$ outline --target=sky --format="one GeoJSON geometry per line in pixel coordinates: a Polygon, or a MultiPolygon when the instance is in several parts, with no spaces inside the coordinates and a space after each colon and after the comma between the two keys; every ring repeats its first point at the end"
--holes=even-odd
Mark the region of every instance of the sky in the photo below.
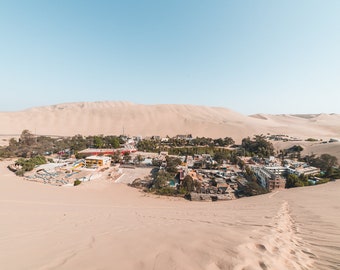
{"type": "Polygon", "coordinates": [[[33,107],[72,102],[93,101],[128,101],[141,104],[188,104],[225,107],[244,114],[265,113],[275,114],[292,113],[340,113],[340,0],[279,0],[275,1],[231,0],[131,0],[117,1],[57,0],[0,1],[0,111],[16,111],[33,107]]]}

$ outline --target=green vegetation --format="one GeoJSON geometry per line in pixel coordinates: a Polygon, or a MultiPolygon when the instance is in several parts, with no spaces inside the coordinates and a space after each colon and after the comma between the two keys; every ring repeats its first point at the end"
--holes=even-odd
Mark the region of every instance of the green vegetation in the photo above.
{"type": "Polygon", "coordinates": [[[170,187],[169,185],[170,181],[174,181],[175,178],[177,174],[177,168],[175,168],[183,162],[180,159],[172,157],[167,156],[166,159],[166,165],[165,169],[159,170],[154,173],[153,178],[154,178],[150,191],[152,191],[160,195],[178,195],[182,193],[183,193],[183,191],[174,187],[170,187]]]}
{"type": "Polygon", "coordinates": [[[304,141],[314,142],[318,141],[318,139],[312,138],[308,138],[304,141]]]}
{"type": "Polygon", "coordinates": [[[299,160],[301,160],[301,152],[303,151],[303,147],[299,145],[295,145],[291,147],[283,150],[280,150],[280,154],[279,155],[283,162],[284,158],[286,158],[294,159],[297,158],[299,160]]]}
{"type": "Polygon", "coordinates": [[[257,195],[269,193],[269,191],[268,189],[263,187],[257,182],[257,178],[254,173],[249,166],[244,166],[244,170],[243,174],[247,182],[244,186],[240,188],[240,193],[246,196],[255,196],[257,195]]]}
{"type": "Polygon", "coordinates": [[[213,158],[217,163],[221,165],[223,162],[223,161],[227,160],[231,161],[235,159],[236,153],[233,151],[225,149],[223,149],[219,148],[221,149],[216,149],[216,151],[214,153],[213,158]]]}
{"type": "Polygon", "coordinates": [[[333,180],[340,179],[340,170],[339,166],[338,168],[334,168],[333,166],[332,171],[329,175],[330,180],[333,180]]]}
{"type": "Polygon", "coordinates": [[[255,155],[262,158],[267,157],[274,155],[274,148],[271,142],[267,141],[265,137],[261,135],[256,135],[252,140],[248,137],[242,140],[242,142],[241,146],[245,153],[244,154],[248,156],[255,156],[255,155]]]}
{"type": "Polygon", "coordinates": [[[180,159],[172,157],[167,156],[166,158],[166,162],[167,166],[164,170],[160,170],[154,174],[154,180],[153,185],[152,187],[157,190],[161,189],[167,186],[170,181],[174,179],[177,173],[177,169],[176,167],[182,163],[180,159]]]}
{"type": "Polygon", "coordinates": [[[77,180],[74,181],[74,186],[80,185],[82,182],[83,181],[77,180]]]}
{"type": "Polygon", "coordinates": [[[246,196],[254,196],[268,193],[269,192],[268,189],[267,189],[263,187],[257,183],[252,181],[248,181],[246,185],[240,188],[240,193],[245,195],[246,196]]]}
{"type": "Polygon", "coordinates": [[[229,137],[215,139],[202,137],[198,137],[188,140],[183,139],[174,137],[176,138],[167,138],[167,141],[163,141],[154,138],[146,139],[141,140],[137,145],[137,149],[140,151],[153,152],[169,151],[169,154],[174,155],[184,155],[205,154],[209,154],[213,155],[215,150],[220,147],[226,147],[234,144],[235,143],[233,139],[229,137]]]}
{"type": "Polygon", "coordinates": [[[165,186],[165,187],[158,189],[155,190],[155,192],[157,195],[172,196],[176,196],[181,194],[179,190],[168,186],[165,186]]]}
{"type": "MultiPolygon", "coordinates": [[[[316,167],[321,169],[321,173],[315,181],[315,184],[323,184],[335,179],[340,179],[340,168],[336,166],[338,165],[338,161],[336,157],[328,154],[323,154],[320,156],[313,155],[306,155],[303,159],[308,165],[316,167]]],[[[308,177],[304,175],[298,176],[293,174],[289,174],[286,178],[286,188],[300,187],[305,186],[314,185],[314,183],[309,181],[308,177]]]]}
{"type": "Polygon", "coordinates": [[[308,177],[304,175],[296,176],[298,175],[292,174],[288,174],[288,175],[286,179],[286,184],[285,188],[288,188],[301,187],[310,185],[308,181],[308,177]]]}
{"type": "Polygon", "coordinates": [[[153,184],[153,188],[157,190],[161,189],[167,186],[168,186],[168,182],[175,176],[167,171],[161,170],[160,171],[156,173],[156,177],[154,179],[153,184]]]}
{"type": "Polygon", "coordinates": [[[201,183],[199,181],[195,180],[189,175],[188,175],[184,177],[182,184],[181,190],[185,193],[187,194],[193,191],[200,191],[201,187],[201,183]]]}
{"type": "Polygon", "coordinates": [[[177,166],[182,164],[182,162],[179,158],[173,157],[171,157],[167,156],[166,158],[166,162],[167,166],[166,167],[166,171],[173,174],[177,173],[177,168],[176,168],[177,166]]]}
{"type": "Polygon", "coordinates": [[[323,154],[319,157],[315,155],[306,156],[304,159],[306,163],[310,165],[321,169],[322,172],[324,177],[331,177],[334,179],[339,176],[338,172],[340,171],[335,167],[338,165],[338,161],[336,157],[328,154],[323,154]]]}
{"type": "Polygon", "coordinates": [[[39,165],[46,164],[46,158],[43,156],[37,156],[29,159],[21,158],[16,161],[16,165],[22,166],[21,167],[21,169],[16,172],[17,175],[22,176],[23,176],[25,172],[33,170],[35,167],[39,165]]]}
{"type": "Polygon", "coordinates": [[[123,158],[124,163],[129,163],[130,159],[131,161],[131,156],[129,152],[124,152],[123,157],[123,158]]]}
{"type": "Polygon", "coordinates": [[[123,136],[105,136],[101,135],[97,136],[88,136],[76,135],[72,137],[67,137],[53,138],[45,136],[36,136],[27,130],[23,130],[19,140],[11,138],[7,147],[0,147],[0,158],[19,157],[28,158],[40,155],[47,155],[55,153],[61,153],[65,158],[75,153],[76,157],[78,151],[88,148],[119,148],[124,141],[123,136]]]}
{"type": "MultiPolygon", "coordinates": [[[[310,182],[308,178],[308,176],[302,175],[298,176],[294,174],[289,174],[287,177],[286,181],[286,185],[285,188],[290,188],[307,186],[314,185],[314,183],[310,182]]],[[[316,185],[326,183],[330,181],[330,178],[318,178],[315,182],[316,185]]]]}

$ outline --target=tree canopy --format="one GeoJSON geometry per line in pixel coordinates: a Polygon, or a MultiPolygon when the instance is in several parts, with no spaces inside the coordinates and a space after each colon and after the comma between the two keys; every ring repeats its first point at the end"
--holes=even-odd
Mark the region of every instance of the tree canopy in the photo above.
{"type": "Polygon", "coordinates": [[[268,157],[272,155],[274,155],[274,148],[271,142],[267,141],[265,137],[261,135],[257,135],[252,139],[249,138],[251,137],[244,138],[242,141],[241,147],[245,150],[245,153],[249,153],[252,156],[256,155],[260,157],[268,157]]]}

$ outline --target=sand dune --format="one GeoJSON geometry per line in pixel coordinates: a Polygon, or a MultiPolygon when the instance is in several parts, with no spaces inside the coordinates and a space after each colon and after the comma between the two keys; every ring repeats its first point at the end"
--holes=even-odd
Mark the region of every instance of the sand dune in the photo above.
{"type": "MultiPolygon", "coordinates": [[[[58,187],[29,182],[15,176],[6,167],[10,162],[0,162],[0,264],[2,269],[122,269],[126,270],[133,269],[205,269],[268,269],[340,269],[340,218],[339,214],[340,182],[334,182],[320,186],[281,191],[277,193],[232,201],[215,203],[196,203],[174,198],[157,197],[144,194],[123,184],[116,184],[104,179],[95,180],[76,187],[58,187]]],[[[143,105],[121,102],[97,102],[65,104],[29,109],[24,111],[0,113],[0,130],[2,141],[26,129],[41,135],[68,135],[121,134],[123,130],[126,134],[147,136],[152,135],[171,135],[191,133],[195,136],[224,137],[229,136],[237,140],[256,134],[285,134],[301,138],[312,137],[320,139],[340,138],[340,115],[269,115],[263,114],[247,116],[222,108],[186,105],[143,105]]],[[[337,155],[340,143],[326,144],[303,142],[304,150],[320,153],[327,148],[337,155]]],[[[277,148],[289,146],[279,141],[277,148]]]]}
{"type": "Polygon", "coordinates": [[[251,136],[255,134],[284,134],[301,137],[314,137],[328,139],[332,137],[340,137],[340,115],[332,114],[328,115],[324,114],[308,115],[259,115],[247,116],[224,108],[186,105],[144,105],[125,102],[93,102],[89,103],[73,103],[33,108],[16,112],[0,112],[0,134],[20,134],[23,129],[28,129],[38,134],[45,135],[70,135],[81,134],[85,135],[108,134],[124,134],[147,136],[151,135],[172,136],[179,134],[192,134],[196,136],[223,137],[229,136],[238,141],[247,136],[251,136]]]}
{"type": "Polygon", "coordinates": [[[163,270],[172,269],[260,269],[340,269],[340,218],[339,214],[340,182],[334,182],[320,186],[281,191],[277,193],[232,201],[215,203],[200,203],[190,202],[180,199],[148,196],[122,184],[115,184],[106,180],[94,181],[75,187],[58,187],[27,182],[15,176],[5,168],[8,162],[0,162],[0,211],[1,215],[0,232],[0,264],[3,269],[13,270],[22,269],[159,269],[163,270]]]}
{"type": "Polygon", "coordinates": [[[340,161],[340,142],[326,143],[321,142],[295,141],[290,141],[286,142],[280,141],[276,141],[272,143],[277,150],[283,149],[287,149],[293,146],[294,145],[299,145],[303,147],[303,150],[301,154],[304,156],[306,155],[310,155],[314,154],[319,156],[326,153],[334,156],[337,157],[338,161],[340,161]]]}

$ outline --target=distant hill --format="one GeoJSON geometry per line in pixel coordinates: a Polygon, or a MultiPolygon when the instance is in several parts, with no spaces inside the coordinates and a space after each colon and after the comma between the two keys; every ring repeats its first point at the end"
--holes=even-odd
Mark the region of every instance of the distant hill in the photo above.
{"type": "Polygon", "coordinates": [[[42,107],[38,107],[16,112],[0,112],[0,134],[20,134],[24,128],[40,135],[71,135],[80,134],[84,135],[109,134],[124,134],[147,136],[155,135],[166,136],[173,136],[179,134],[190,134],[194,136],[221,137],[231,137],[238,141],[247,136],[251,136],[255,134],[284,134],[304,138],[310,137],[328,139],[333,137],[340,138],[340,114],[287,115],[276,115],[260,114],[249,116],[243,115],[225,108],[188,105],[144,105],[125,102],[84,102],[80,103],[71,103],[42,107]]]}

